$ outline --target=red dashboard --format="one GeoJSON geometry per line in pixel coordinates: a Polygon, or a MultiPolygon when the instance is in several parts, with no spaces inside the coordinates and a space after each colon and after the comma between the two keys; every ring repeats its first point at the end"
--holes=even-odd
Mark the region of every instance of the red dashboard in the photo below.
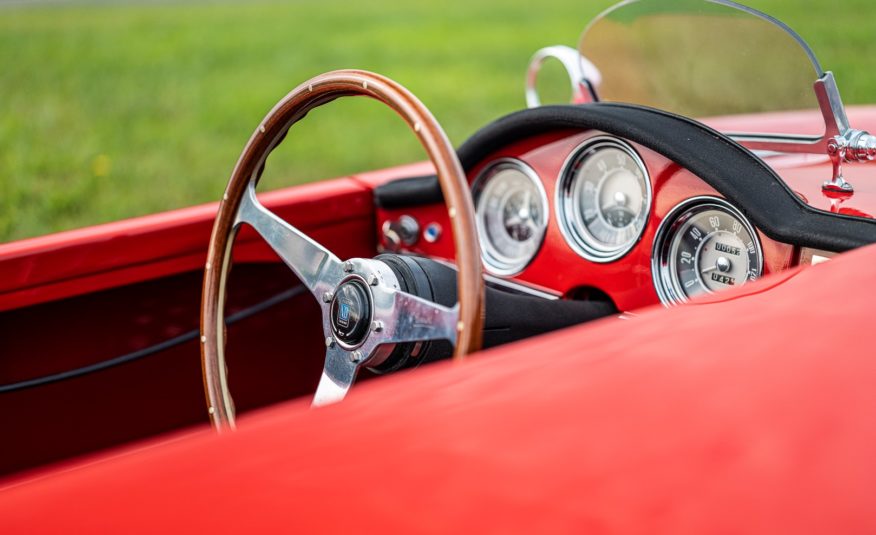
{"type": "MultiPolygon", "coordinates": [[[[593,262],[578,254],[560,230],[557,214],[555,193],[564,165],[571,154],[586,141],[604,135],[599,132],[578,133],[565,131],[533,137],[498,150],[469,172],[471,182],[493,161],[504,158],[513,158],[528,164],[537,174],[543,185],[549,206],[546,232],[540,248],[532,260],[520,273],[504,278],[536,289],[563,296],[586,296],[594,290],[608,295],[620,310],[631,310],[660,303],[652,276],[652,250],[659,225],[668,213],[681,202],[694,197],[704,196],[721,197],[716,191],[690,172],[651,150],[636,144],[631,144],[644,163],[650,176],[653,198],[650,214],[640,238],[628,253],[613,262],[593,262]]],[[[758,230],[758,235],[763,251],[763,275],[784,271],[798,263],[799,252],[793,246],[772,240],[758,230]]],[[[417,220],[420,229],[436,223],[443,229],[450,228],[443,203],[406,209],[378,210],[378,229],[386,222],[408,215],[417,220]]],[[[452,260],[453,245],[449,235],[441,235],[434,243],[421,238],[406,250],[413,253],[452,260]]],[[[389,246],[384,236],[383,247],[389,246]]]]}

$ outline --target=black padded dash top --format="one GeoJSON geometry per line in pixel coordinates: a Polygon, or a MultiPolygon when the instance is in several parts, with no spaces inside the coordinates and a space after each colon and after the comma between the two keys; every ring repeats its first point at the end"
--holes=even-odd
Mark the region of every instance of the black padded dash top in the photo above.
{"type": "Polygon", "coordinates": [[[756,226],[772,239],[795,245],[840,252],[876,242],[876,220],[836,214],[813,208],[800,200],[770,167],[748,150],[723,134],[692,119],[647,107],[616,103],[596,103],[581,105],[545,106],[516,112],[499,119],[477,132],[457,150],[464,169],[470,170],[494,151],[531,136],[564,129],[585,130],[595,129],[635,142],[660,154],[695,174],[738,207],[756,226]]]}

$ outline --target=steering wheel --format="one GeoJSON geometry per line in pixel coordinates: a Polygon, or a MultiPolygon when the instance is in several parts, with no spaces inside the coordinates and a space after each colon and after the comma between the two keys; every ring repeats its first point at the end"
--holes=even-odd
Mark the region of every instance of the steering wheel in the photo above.
{"type": "Polygon", "coordinates": [[[225,357],[224,303],[234,237],[242,224],[252,226],[317,299],[320,305],[326,349],[324,368],[313,401],[313,406],[342,400],[362,366],[376,364],[389,355],[395,344],[429,340],[448,340],[453,343],[455,360],[480,348],[483,322],[484,291],[474,211],[466,179],[454,149],[428,109],[400,84],[378,74],[355,70],[343,70],[324,73],[296,87],[267,114],[247,143],[235,167],[224,194],[212,230],[204,276],[201,310],[201,348],[203,377],[210,419],[217,430],[235,428],[234,404],[228,387],[225,357]],[[342,96],[368,96],[394,109],[415,133],[435,167],[447,207],[453,233],[458,267],[456,306],[448,308],[402,291],[394,272],[380,260],[357,258],[341,261],[337,256],[259,203],[255,190],[268,156],[284,138],[289,128],[313,109],[342,96]]]}

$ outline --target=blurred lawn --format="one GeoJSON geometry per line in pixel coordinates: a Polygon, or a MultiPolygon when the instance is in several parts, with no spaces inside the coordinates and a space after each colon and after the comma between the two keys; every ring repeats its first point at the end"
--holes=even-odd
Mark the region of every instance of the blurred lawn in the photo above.
{"type": "MultiPolygon", "coordinates": [[[[353,67],[379,71],[405,84],[430,107],[456,145],[493,118],[523,107],[522,79],[529,57],[536,49],[549,44],[575,45],[585,22],[613,1],[510,0],[417,2],[312,0],[292,2],[78,3],[7,5],[0,4],[0,242],[218,199],[240,150],[261,118],[284,93],[305,79],[327,70],[353,67]]],[[[346,99],[310,114],[269,161],[268,186],[274,187],[422,159],[421,149],[393,113],[365,99],[346,99]]],[[[751,0],[750,4],[788,22],[812,44],[824,66],[836,72],[846,103],[876,102],[876,12],[870,0],[850,2],[751,0]]]]}

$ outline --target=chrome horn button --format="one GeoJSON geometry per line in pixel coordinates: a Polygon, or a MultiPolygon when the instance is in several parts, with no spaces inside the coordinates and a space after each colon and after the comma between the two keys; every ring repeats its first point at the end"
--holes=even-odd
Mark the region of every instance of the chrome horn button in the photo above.
{"type": "Polygon", "coordinates": [[[329,306],[329,321],[332,332],[339,343],[343,346],[350,348],[358,347],[367,339],[373,317],[373,303],[371,293],[365,281],[355,277],[342,282],[335,291],[329,306]]]}

